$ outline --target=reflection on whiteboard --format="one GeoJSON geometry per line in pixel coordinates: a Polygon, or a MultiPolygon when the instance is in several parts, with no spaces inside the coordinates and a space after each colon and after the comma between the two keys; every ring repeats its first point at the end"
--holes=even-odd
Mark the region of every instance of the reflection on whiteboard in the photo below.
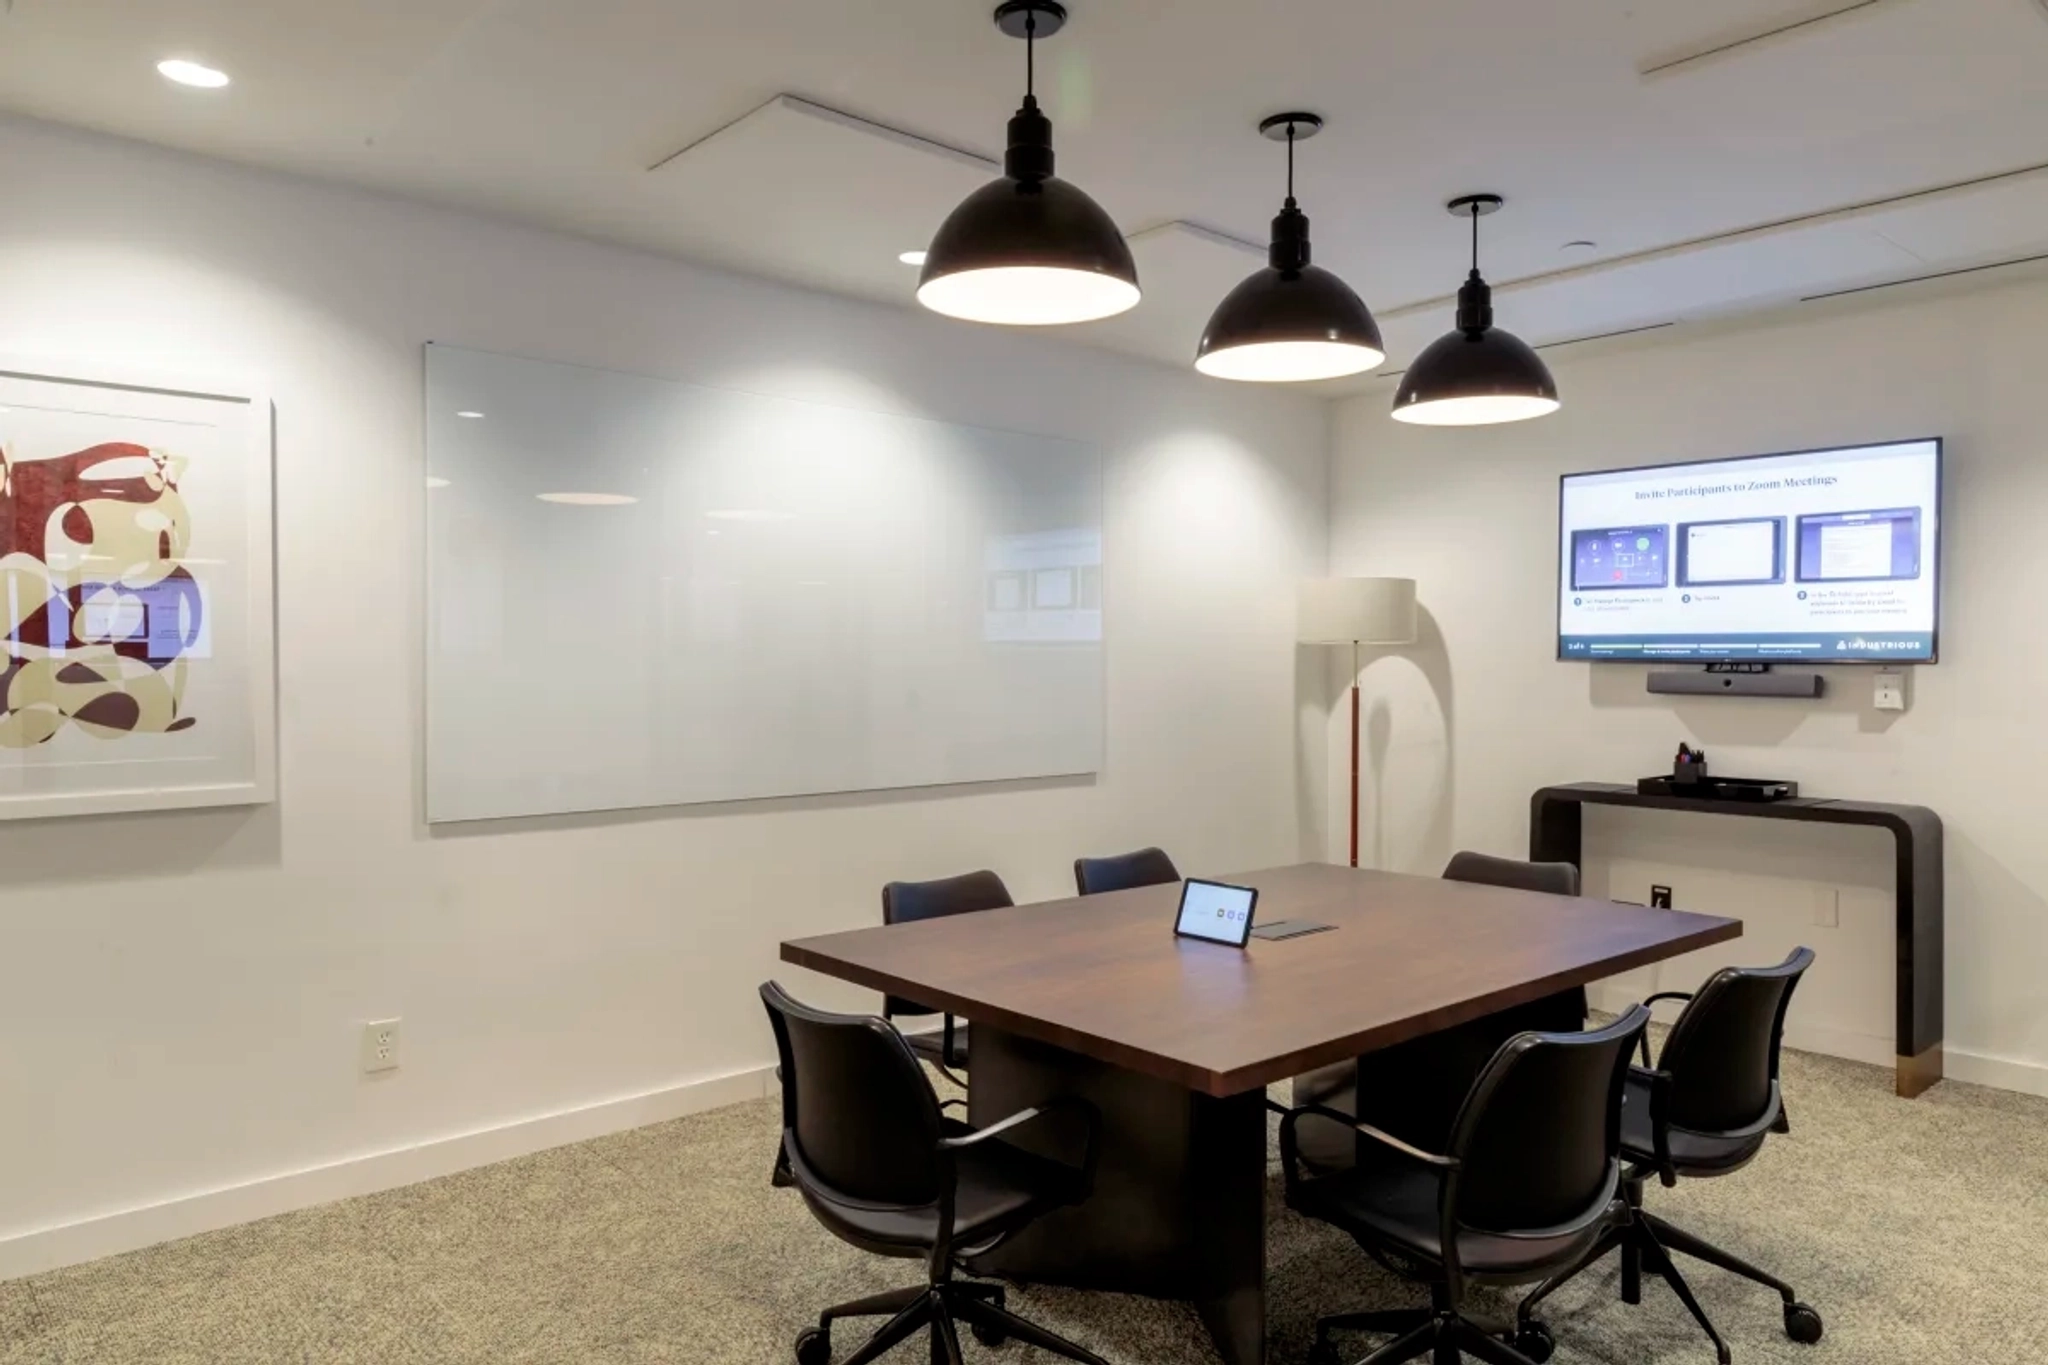
{"type": "Polygon", "coordinates": [[[427,812],[436,821],[934,785],[1096,772],[1103,754],[1102,516],[1099,455],[1074,442],[434,346],[427,348],[428,553],[427,812]]]}
{"type": "Polygon", "coordinates": [[[986,548],[987,604],[983,627],[984,638],[992,642],[1099,642],[1102,638],[1101,582],[1102,540],[1099,529],[1071,529],[1001,537],[991,540],[986,548]]]}

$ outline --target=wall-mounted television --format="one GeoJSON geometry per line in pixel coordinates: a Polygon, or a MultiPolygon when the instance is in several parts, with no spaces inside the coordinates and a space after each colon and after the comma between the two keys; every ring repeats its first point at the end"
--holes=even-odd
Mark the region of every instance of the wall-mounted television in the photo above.
{"type": "Polygon", "coordinates": [[[1561,660],[1838,663],[1931,663],[1937,659],[1942,441],[1931,439],[1565,475],[1561,480],[1557,654],[1561,660]]]}

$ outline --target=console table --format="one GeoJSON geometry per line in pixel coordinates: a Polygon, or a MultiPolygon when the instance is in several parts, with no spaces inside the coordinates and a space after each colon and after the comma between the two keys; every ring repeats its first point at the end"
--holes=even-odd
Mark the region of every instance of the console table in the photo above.
{"type": "Polygon", "coordinates": [[[1780,820],[1878,827],[1891,831],[1895,841],[1897,1094],[1908,1099],[1919,1095],[1939,1081],[1943,1075],[1944,885],[1943,838],[1941,819],[1930,809],[1914,805],[1806,798],[1757,803],[1639,794],[1632,785],[1587,782],[1540,788],[1531,798],[1530,858],[1537,861],[1581,862],[1582,810],[1589,804],[1780,820]]]}

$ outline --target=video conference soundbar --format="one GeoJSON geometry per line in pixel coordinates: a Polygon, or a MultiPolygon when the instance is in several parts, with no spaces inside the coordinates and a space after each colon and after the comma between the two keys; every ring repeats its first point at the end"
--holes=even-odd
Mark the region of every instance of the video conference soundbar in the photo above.
{"type": "Polygon", "coordinates": [[[1818,673],[1806,672],[1719,673],[1698,671],[1657,671],[1648,674],[1647,691],[1656,694],[1693,695],[1733,695],[1810,698],[1823,696],[1825,679],[1818,673]]]}

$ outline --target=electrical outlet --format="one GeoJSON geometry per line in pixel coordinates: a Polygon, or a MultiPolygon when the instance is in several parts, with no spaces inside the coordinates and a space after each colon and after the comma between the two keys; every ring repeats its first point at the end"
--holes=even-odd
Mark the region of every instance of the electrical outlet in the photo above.
{"type": "Polygon", "coordinates": [[[1834,887],[1818,887],[1815,892],[1814,905],[1814,923],[1817,927],[1834,928],[1839,927],[1840,913],[1839,889],[1834,887]]]}
{"type": "Polygon", "coordinates": [[[1653,885],[1650,889],[1650,907],[1655,908],[1673,909],[1673,892],[1671,886],[1661,885],[1653,885]]]}
{"type": "Polygon", "coordinates": [[[1907,707],[1905,674],[1885,669],[1874,674],[1873,703],[1874,708],[1881,711],[1904,711],[1907,707]]]}
{"type": "Polygon", "coordinates": [[[401,1020],[395,1019],[367,1022],[363,1028],[361,1043],[361,1070],[365,1075],[397,1069],[400,1063],[401,1020]]]}

